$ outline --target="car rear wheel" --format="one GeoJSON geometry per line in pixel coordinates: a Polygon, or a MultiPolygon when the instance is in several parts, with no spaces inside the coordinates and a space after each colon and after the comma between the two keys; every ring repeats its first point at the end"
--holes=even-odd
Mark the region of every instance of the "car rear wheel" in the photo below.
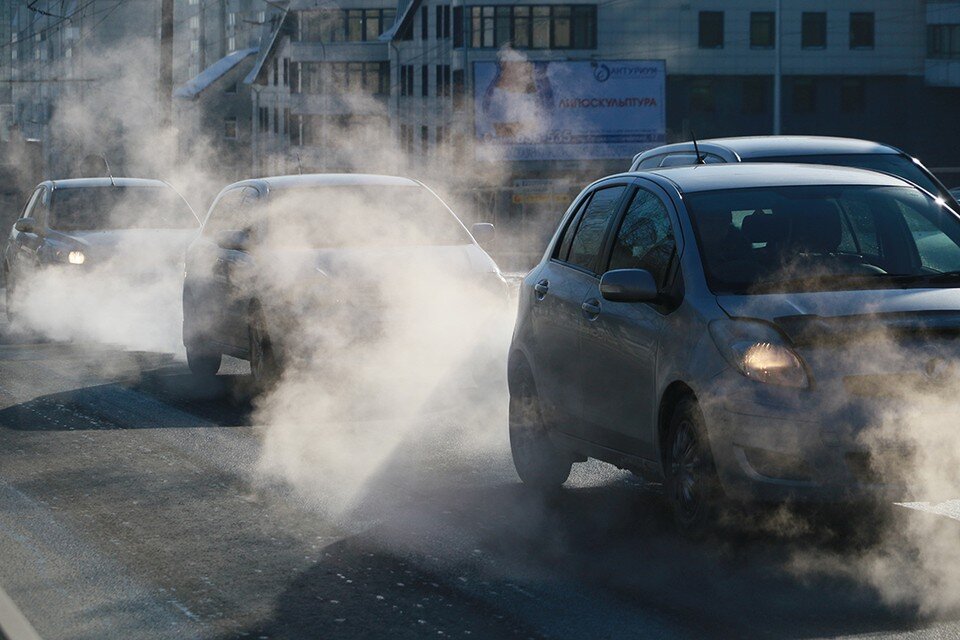
{"type": "Polygon", "coordinates": [[[269,334],[263,312],[256,308],[251,314],[249,326],[249,346],[251,375],[256,391],[261,392],[268,391],[279,381],[281,369],[275,346],[269,334]]]}
{"type": "Polygon", "coordinates": [[[666,495],[672,509],[677,526],[684,534],[695,536],[705,533],[715,523],[721,491],[704,425],[703,419],[696,402],[690,398],[681,402],[674,411],[669,426],[665,454],[666,495]]]}
{"type": "Polygon", "coordinates": [[[222,358],[222,354],[198,342],[194,342],[186,346],[186,354],[188,366],[190,370],[194,375],[204,377],[211,377],[216,375],[219,370],[222,358]]]}
{"type": "Polygon", "coordinates": [[[559,449],[551,440],[543,418],[538,397],[528,371],[524,371],[515,382],[514,392],[510,394],[509,415],[509,433],[512,456],[516,471],[523,483],[539,490],[545,491],[558,489],[568,478],[572,467],[573,457],[566,452],[559,449]]]}

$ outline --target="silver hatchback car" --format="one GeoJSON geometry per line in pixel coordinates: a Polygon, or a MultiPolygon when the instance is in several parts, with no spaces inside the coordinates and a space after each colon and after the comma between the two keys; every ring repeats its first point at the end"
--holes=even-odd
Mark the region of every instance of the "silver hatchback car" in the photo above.
{"type": "Polygon", "coordinates": [[[844,501],[902,490],[901,479],[883,476],[863,435],[906,383],[944,375],[960,353],[960,277],[960,218],[938,197],[894,176],[852,168],[782,164],[716,164],[627,173],[602,179],[586,188],[567,210],[540,263],[524,278],[509,361],[510,436],[515,466],[523,482],[545,490],[565,483],[573,462],[594,457],[663,483],[680,528],[693,531],[708,524],[720,499],[844,501]],[[898,358],[866,357],[872,345],[903,347],[898,358]]]}

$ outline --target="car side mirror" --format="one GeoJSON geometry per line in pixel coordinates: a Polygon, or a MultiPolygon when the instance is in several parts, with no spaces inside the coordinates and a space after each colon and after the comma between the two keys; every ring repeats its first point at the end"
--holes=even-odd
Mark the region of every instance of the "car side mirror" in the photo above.
{"type": "Polygon", "coordinates": [[[485,246],[491,243],[495,237],[495,229],[494,224],[483,222],[481,223],[476,223],[471,226],[471,234],[479,245],[485,246]]]}
{"type": "Polygon", "coordinates": [[[36,219],[29,217],[19,218],[15,223],[14,228],[19,232],[37,234],[39,233],[39,225],[36,219]]]}
{"type": "Polygon", "coordinates": [[[600,291],[603,298],[610,301],[623,302],[653,302],[658,300],[661,296],[654,276],[648,271],[644,269],[619,269],[606,272],[600,279],[600,291]]]}
{"type": "Polygon", "coordinates": [[[213,233],[213,238],[216,244],[223,249],[241,251],[246,250],[249,244],[249,232],[241,230],[226,230],[213,233]]]}

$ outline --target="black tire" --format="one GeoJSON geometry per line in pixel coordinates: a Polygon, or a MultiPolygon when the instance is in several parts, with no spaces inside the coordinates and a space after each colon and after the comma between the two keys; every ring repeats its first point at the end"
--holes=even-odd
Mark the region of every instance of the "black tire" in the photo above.
{"type": "Polygon", "coordinates": [[[251,312],[248,326],[251,378],[255,392],[260,393],[269,391],[279,382],[282,369],[276,346],[270,336],[263,312],[255,307],[251,312]]]}
{"type": "Polygon", "coordinates": [[[695,400],[686,398],[678,404],[672,414],[665,443],[664,458],[665,463],[666,493],[677,526],[683,534],[693,537],[701,536],[715,526],[722,492],[718,479],[702,415],[695,400]]]}
{"type": "Polygon", "coordinates": [[[190,370],[195,376],[202,377],[212,377],[217,374],[221,365],[222,354],[198,342],[194,342],[186,346],[186,354],[188,366],[190,370]]]}
{"type": "Polygon", "coordinates": [[[544,422],[536,390],[529,371],[525,368],[511,375],[516,377],[512,382],[509,409],[509,433],[512,457],[517,474],[524,484],[541,491],[557,490],[567,479],[571,471],[573,456],[557,447],[550,438],[547,427],[544,422]]]}

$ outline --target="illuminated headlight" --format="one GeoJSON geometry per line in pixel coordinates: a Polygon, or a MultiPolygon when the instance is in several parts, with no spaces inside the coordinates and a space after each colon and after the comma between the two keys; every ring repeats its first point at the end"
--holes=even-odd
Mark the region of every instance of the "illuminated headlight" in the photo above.
{"type": "Polygon", "coordinates": [[[78,265],[84,264],[85,260],[85,255],[83,251],[75,250],[77,251],[70,251],[68,255],[68,263],[78,265]]]}
{"type": "Polygon", "coordinates": [[[780,335],[773,327],[758,322],[744,321],[715,321],[710,324],[710,332],[721,353],[743,375],[757,382],[797,388],[807,388],[810,383],[806,370],[800,356],[784,343],[784,339],[780,335]]]}

